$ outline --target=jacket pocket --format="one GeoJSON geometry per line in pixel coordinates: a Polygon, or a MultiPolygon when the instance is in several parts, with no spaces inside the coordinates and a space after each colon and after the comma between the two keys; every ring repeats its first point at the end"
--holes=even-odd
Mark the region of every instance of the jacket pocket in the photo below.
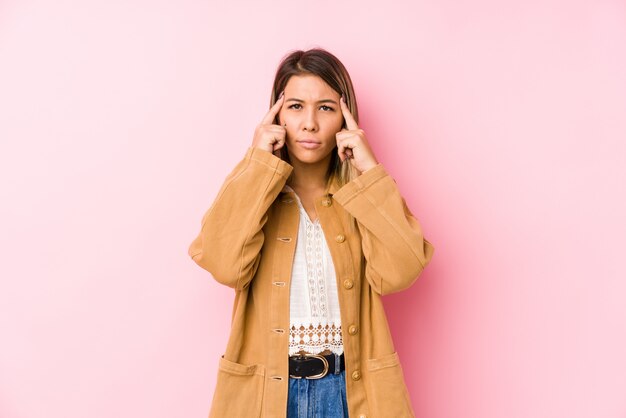
{"type": "Polygon", "coordinates": [[[219,360],[218,375],[209,417],[214,418],[232,417],[235,418],[252,418],[261,416],[261,408],[265,377],[265,366],[261,364],[247,365],[230,361],[221,356],[219,360]]]}
{"type": "Polygon", "coordinates": [[[410,399],[405,383],[401,366],[397,352],[395,352],[373,359],[368,359],[366,365],[368,373],[367,380],[365,385],[367,393],[368,401],[373,417],[378,418],[414,418],[414,413],[411,406],[410,399]]]}

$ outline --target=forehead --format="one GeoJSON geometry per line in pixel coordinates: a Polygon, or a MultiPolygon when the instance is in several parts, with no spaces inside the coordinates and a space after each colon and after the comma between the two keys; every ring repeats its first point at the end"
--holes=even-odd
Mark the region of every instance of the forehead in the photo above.
{"type": "Polygon", "coordinates": [[[285,95],[291,97],[296,97],[304,100],[308,99],[315,100],[321,98],[326,98],[337,97],[340,95],[334,90],[323,80],[319,76],[308,74],[306,75],[299,75],[290,77],[285,87],[285,95]]]}

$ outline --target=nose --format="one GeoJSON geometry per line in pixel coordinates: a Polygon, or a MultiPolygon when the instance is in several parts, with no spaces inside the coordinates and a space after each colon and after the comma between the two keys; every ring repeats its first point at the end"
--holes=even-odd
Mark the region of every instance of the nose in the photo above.
{"type": "Polygon", "coordinates": [[[304,130],[311,131],[309,132],[317,130],[317,122],[316,118],[315,111],[314,109],[309,109],[304,116],[303,125],[304,130]]]}

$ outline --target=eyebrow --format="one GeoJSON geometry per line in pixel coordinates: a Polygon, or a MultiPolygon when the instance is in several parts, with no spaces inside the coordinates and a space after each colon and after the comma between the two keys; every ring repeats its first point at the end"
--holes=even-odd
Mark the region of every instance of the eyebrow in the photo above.
{"type": "MultiPolygon", "coordinates": [[[[337,103],[337,102],[331,99],[325,99],[317,101],[317,103],[332,103],[336,105],[337,103]]],[[[304,100],[296,98],[291,98],[286,100],[287,101],[291,101],[300,102],[304,103],[304,100]]]]}

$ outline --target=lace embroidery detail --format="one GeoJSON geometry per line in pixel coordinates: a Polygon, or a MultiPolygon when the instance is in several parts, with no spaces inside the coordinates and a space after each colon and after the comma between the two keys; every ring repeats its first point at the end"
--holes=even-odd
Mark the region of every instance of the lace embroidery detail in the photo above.
{"type": "Polygon", "coordinates": [[[325,317],[328,315],[327,310],[327,296],[325,286],[325,280],[322,262],[322,233],[319,223],[314,224],[308,219],[306,219],[306,250],[307,276],[312,317],[325,317]]]}
{"type": "Polygon", "coordinates": [[[308,325],[308,328],[304,325],[294,324],[290,327],[289,355],[295,354],[303,350],[309,353],[318,354],[328,349],[338,354],[343,353],[343,345],[340,325],[331,324],[308,325]]]}
{"type": "MultiPolygon", "coordinates": [[[[301,351],[317,354],[327,350],[339,354],[343,353],[343,343],[335,272],[332,259],[324,235],[319,218],[312,222],[298,196],[294,192],[300,211],[300,222],[292,275],[290,307],[289,354],[293,355],[301,351]]],[[[293,190],[285,186],[288,191],[293,190]]]]}

